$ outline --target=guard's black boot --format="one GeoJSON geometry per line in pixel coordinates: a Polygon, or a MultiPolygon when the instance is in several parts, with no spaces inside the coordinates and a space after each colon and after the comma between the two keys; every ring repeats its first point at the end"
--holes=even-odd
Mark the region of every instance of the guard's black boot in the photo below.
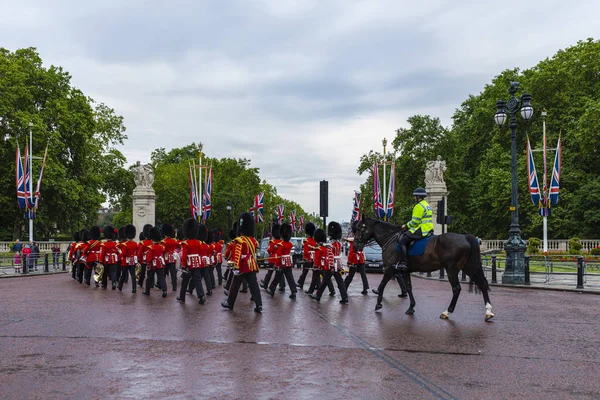
{"type": "Polygon", "coordinates": [[[234,307],[231,307],[227,301],[223,301],[221,304],[221,306],[230,310],[234,309],[232,308],[234,307]]]}

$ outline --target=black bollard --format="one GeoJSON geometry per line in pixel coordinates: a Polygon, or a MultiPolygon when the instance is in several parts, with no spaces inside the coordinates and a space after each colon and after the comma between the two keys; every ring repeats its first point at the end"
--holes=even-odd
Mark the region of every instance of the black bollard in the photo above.
{"type": "Polygon", "coordinates": [[[45,254],[44,255],[44,264],[43,271],[45,272],[49,272],[49,254],[47,253],[45,254]]]}
{"type": "Polygon", "coordinates": [[[28,259],[29,261],[29,257],[27,256],[23,257],[22,258],[22,263],[23,267],[22,274],[27,274],[28,272],[29,264],[28,259]]]}
{"type": "Polygon", "coordinates": [[[524,258],[524,285],[530,285],[530,257],[529,255],[525,255],[524,258]]]}
{"type": "Polygon", "coordinates": [[[491,283],[496,284],[497,282],[497,264],[496,255],[492,255],[491,257],[492,265],[492,278],[491,283]]]}
{"type": "Polygon", "coordinates": [[[62,271],[66,271],[66,258],[67,254],[66,253],[62,253],[62,271]]]}
{"type": "Polygon", "coordinates": [[[584,261],[583,256],[577,256],[577,262],[578,266],[577,273],[577,289],[582,289],[584,288],[583,283],[584,265],[584,261]]]}
{"type": "Polygon", "coordinates": [[[440,268],[440,273],[439,278],[440,280],[444,280],[445,278],[445,270],[443,267],[441,270],[440,268]]]}

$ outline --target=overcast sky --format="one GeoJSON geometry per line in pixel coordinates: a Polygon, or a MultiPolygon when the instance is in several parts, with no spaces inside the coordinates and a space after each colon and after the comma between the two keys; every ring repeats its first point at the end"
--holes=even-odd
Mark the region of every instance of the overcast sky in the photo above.
{"type": "MultiPolygon", "coordinates": [[[[600,1],[377,1],[273,0],[173,1],[105,0],[99,1],[1,0],[0,46],[13,49],[36,46],[46,65],[60,65],[73,75],[72,83],[98,102],[104,102],[125,118],[128,139],[122,149],[129,162],[148,161],[152,150],[161,146],[169,149],[201,141],[207,154],[214,157],[247,157],[259,168],[261,177],[277,187],[279,194],[300,203],[307,211],[318,213],[319,180],[329,180],[330,220],[350,220],[353,192],[366,177],[355,174],[360,155],[372,149],[380,151],[382,138],[393,139],[395,129],[406,125],[406,119],[413,114],[428,114],[440,117],[445,125],[450,125],[452,113],[469,94],[476,94],[502,70],[515,67],[528,68],[559,50],[589,37],[600,38],[600,1]]],[[[396,188],[400,191],[411,191],[415,188],[396,188]]]]}

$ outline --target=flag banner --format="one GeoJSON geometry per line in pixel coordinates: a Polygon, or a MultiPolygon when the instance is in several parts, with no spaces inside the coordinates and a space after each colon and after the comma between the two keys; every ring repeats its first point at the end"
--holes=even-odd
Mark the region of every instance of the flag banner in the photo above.
{"type": "Polygon", "coordinates": [[[360,205],[361,207],[360,193],[356,191],[355,190],[354,197],[353,206],[353,210],[351,219],[351,223],[356,222],[354,221],[360,220],[360,205]]]}
{"type": "Polygon", "coordinates": [[[303,232],[304,230],[304,216],[300,216],[298,219],[298,230],[299,232],[303,232]]]}
{"type": "Polygon", "coordinates": [[[556,151],[554,164],[552,174],[550,187],[549,194],[549,202],[548,207],[552,206],[557,204],[559,197],[560,182],[560,178],[562,158],[562,149],[561,144],[560,137],[559,135],[556,151]]]}
{"type": "Polygon", "coordinates": [[[199,205],[198,203],[196,187],[195,181],[192,170],[192,166],[189,166],[190,182],[190,206],[191,214],[194,219],[198,220],[199,215],[198,214],[199,205]]]}
{"type": "Polygon", "coordinates": [[[294,210],[290,212],[290,224],[292,228],[292,231],[295,232],[297,231],[296,224],[296,214],[295,210],[294,210]]]}
{"type": "Polygon", "coordinates": [[[204,198],[203,213],[202,220],[205,221],[210,218],[212,207],[212,168],[208,169],[205,187],[204,198]]]}
{"type": "Polygon", "coordinates": [[[391,169],[390,174],[389,189],[387,205],[386,212],[386,216],[388,220],[393,216],[395,199],[395,163],[393,163],[391,169]]]}
{"type": "Polygon", "coordinates": [[[373,166],[373,172],[372,170],[373,176],[373,203],[375,215],[376,218],[383,218],[384,212],[382,201],[380,185],[379,178],[378,165],[376,162],[373,166]]]}
{"type": "Polygon", "coordinates": [[[25,186],[24,188],[25,182],[23,164],[22,160],[19,146],[17,144],[16,155],[16,180],[17,200],[19,208],[23,209],[26,208],[26,201],[25,186]]]}
{"type": "Polygon", "coordinates": [[[281,225],[284,221],[285,216],[284,215],[284,204],[282,204],[276,207],[276,217],[278,224],[280,224],[281,225]]]}
{"type": "Polygon", "coordinates": [[[43,174],[43,173],[45,169],[46,158],[47,160],[48,144],[45,150],[42,165],[38,179],[35,192],[34,207],[36,210],[38,207],[40,195],[40,191],[43,174]]]}
{"type": "Polygon", "coordinates": [[[532,200],[533,204],[539,207],[542,207],[541,200],[539,185],[535,168],[533,156],[531,147],[529,139],[527,141],[527,148],[528,162],[527,166],[528,172],[528,183],[530,195],[532,200]]]}
{"type": "Polygon", "coordinates": [[[262,222],[264,221],[263,217],[264,199],[264,192],[257,195],[255,197],[254,202],[254,206],[252,209],[254,212],[255,222],[262,222]]]}

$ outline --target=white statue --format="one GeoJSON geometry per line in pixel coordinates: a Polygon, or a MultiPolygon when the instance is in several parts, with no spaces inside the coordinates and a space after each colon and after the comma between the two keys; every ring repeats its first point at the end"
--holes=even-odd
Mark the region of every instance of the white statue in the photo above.
{"type": "Polygon", "coordinates": [[[445,184],[444,177],[443,179],[443,174],[446,170],[446,162],[442,160],[440,154],[435,161],[429,161],[427,164],[427,168],[425,172],[425,180],[426,184],[445,184]]]}
{"type": "Polygon", "coordinates": [[[132,168],[135,175],[134,180],[137,188],[139,186],[146,187],[152,187],[154,179],[154,175],[152,167],[150,164],[140,165],[142,164],[138,161],[136,165],[132,168]]]}

